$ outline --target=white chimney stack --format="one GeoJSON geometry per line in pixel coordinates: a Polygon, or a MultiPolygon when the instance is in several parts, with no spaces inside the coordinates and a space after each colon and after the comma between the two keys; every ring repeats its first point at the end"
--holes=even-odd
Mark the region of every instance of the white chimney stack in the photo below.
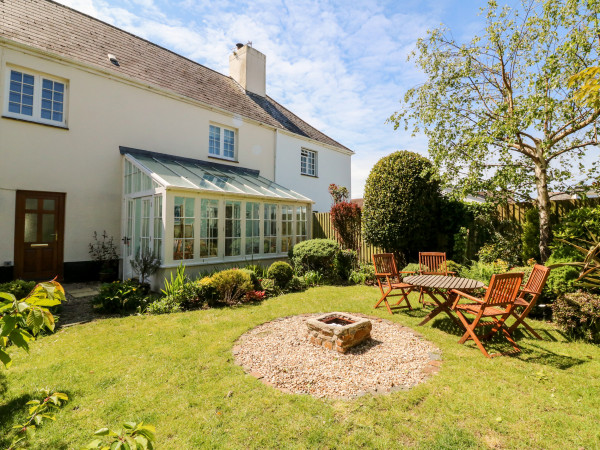
{"type": "Polygon", "coordinates": [[[237,44],[237,47],[229,57],[230,71],[230,76],[247,91],[254,93],[263,97],[266,97],[266,56],[252,47],[248,45],[237,44]]]}

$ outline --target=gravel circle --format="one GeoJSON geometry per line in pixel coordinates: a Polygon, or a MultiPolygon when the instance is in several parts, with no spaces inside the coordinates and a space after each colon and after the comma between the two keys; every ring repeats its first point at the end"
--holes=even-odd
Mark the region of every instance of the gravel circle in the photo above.
{"type": "Polygon", "coordinates": [[[357,314],[352,315],[369,318],[372,323],[371,338],[343,354],[310,343],[307,337],[306,320],[321,314],[308,314],[299,316],[286,317],[262,324],[242,335],[233,350],[237,364],[267,384],[288,392],[299,394],[309,394],[319,398],[352,398],[368,393],[383,393],[408,389],[423,381],[438,370],[440,363],[439,349],[412,330],[386,320],[357,314]]]}

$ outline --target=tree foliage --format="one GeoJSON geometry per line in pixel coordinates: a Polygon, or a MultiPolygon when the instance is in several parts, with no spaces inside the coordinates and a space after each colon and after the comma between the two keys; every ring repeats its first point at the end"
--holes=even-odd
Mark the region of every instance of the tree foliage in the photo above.
{"type": "Polygon", "coordinates": [[[464,44],[458,43],[446,29],[435,29],[418,42],[414,57],[427,78],[423,84],[407,91],[402,109],[389,119],[397,128],[402,124],[415,132],[424,132],[428,139],[429,151],[434,163],[441,171],[445,182],[465,194],[486,191],[505,199],[530,200],[532,191],[536,190],[540,222],[540,250],[542,261],[550,255],[548,245],[551,240],[549,190],[567,191],[585,183],[598,171],[597,162],[585,165],[583,159],[589,147],[598,144],[596,125],[600,112],[597,105],[573,101],[574,89],[568,82],[570,76],[598,63],[596,17],[599,7],[597,1],[566,0],[561,2],[550,0],[524,0],[521,8],[499,7],[495,0],[489,0],[485,10],[486,27],[483,33],[464,44]]]}
{"type": "Polygon", "coordinates": [[[436,175],[429,160],[415,153],[407,151],[398,151],[379,160],[368,176],[365,187],[363,213],[363,232],[367,242],[407,257],[420,251],[435,247],[436,225],[437,211],[441,195],[436,175]]]}
{"type": "Polygon", "coordinates": [[[29,344],[41,330],[46,329],[54,332],[55,323],[53,315],[48,308],[59,305],[65,299],[64,288],[56,280],[37,284],[27,297],[19,300],[13,294],[0,292],[0,360],[7,368],[12,364],[12,359],[6,348],[12,345],[29,351],[29,344]]]}

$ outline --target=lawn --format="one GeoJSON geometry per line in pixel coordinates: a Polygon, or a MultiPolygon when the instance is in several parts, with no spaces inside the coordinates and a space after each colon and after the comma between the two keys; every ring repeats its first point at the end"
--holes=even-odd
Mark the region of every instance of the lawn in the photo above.
{"type": "MultiPolygon", "coordinates": [[[[143,420],[157,427],[157,448],[181,449],[205,447],[244,448],[337,448],[358,447],[381,448],[600,448],[600,347],[569,340],[552,326],[534,321],[533,325],[546,339],[540,342],[523,334],[516,334],[523,352],[517,356],[486,359],[473,344],[458,345],[459,332],[441,315],[421,328],[416,325],[427,312],[419,308],[390,316],[384,308],[371,309],[379,293],[374,288],[364,287],[321,287],[272,299],[259,304],[230,309],[217,309],[158,316],[135,316],[102,320],[68,328],[34,342],[30,354],[14,350],[14,365],[0,374],[0,436],[5,436],[14,423],[24,417],[24,405],[37,388],[48,387],[68,393],[70,401],[53,422],[44,423],[32,442],[32,448],[46,449],[79,448],[90,441],[95,430],[104,426],[118,426],[122,421],[143,420]],[[281,316],[336,310],[372,314],[415,328],[442,350],[443,364],[439,373],[413,390],[378,396],[366,396],[353,400],[321,400],[303,395],[285,394],[263,384],[234,364],[231,349],[237,338],[256,325],[281,316]]],[[[7,438],[0,437],[0,445],[8,446],[7,438]]]]}

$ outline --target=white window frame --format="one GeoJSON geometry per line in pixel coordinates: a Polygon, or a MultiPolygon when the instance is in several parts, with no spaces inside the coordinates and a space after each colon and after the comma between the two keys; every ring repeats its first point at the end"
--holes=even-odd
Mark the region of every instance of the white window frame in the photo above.
{"type": "Polygon", "coordinates": [[[3,116],[33,122],[66,128],[67,126],[67,120],[69,89],[69,85],[68,80],[29,69],[10,65],[7,65],[4,72],[5,76],[3,116]],[[33,114],[30,116],[25,114],[10,112],[9,109],[11,74],[12,70],[34,77],[33,108],[33,114]],[[42,118],[41,114],[42,106],[42,100],[43,80],[45,79],[64,84],[62,120],[61,122],[49,119],[42,118]]]}
{"type": "Polygon", "coordinates": [[[237,129],[214,123],[209,123],[209,135],[208,152],[208,156],[222,159],[226,160],[237,161],[238,135],[237,129]],[[218,153],[211,152],[210,137],[211,127],[219,128],[219,137],[220,135],[218,153]],[[225,156],[225,130],[229,131],[233,133],[234,140],[233,151],[233,156],[225,156]]]}
{"type": "Polygon", "coordinates": [[[318,151],[310,150],[305,148],[301,148],[300,171],[301,175],[316,177],[318,176],[318,151]],[[308,157],[310,155],[312,155],[312,174],[311,172],[308,157]]]}

